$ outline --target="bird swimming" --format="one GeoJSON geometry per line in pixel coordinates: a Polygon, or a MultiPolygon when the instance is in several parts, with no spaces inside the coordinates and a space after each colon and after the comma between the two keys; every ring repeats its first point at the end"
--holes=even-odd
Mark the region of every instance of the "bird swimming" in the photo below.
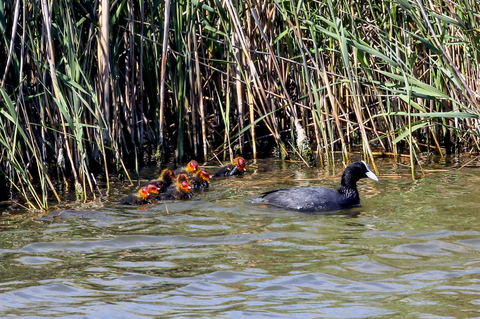
{"type": "Polygon", "coordinates": [[[259,197],[250,201],[254,203],[263,203],[292,210],[304,212],[323,211],[336,210],[350,207],[360,203],[360,199],[356,183],[361,179],[367,177],[373,180],[378,181],[377,177],[369,168],[366,162],[362,161],[358,161],[351,164],[344,170],[341,181],[341,187],[336,189],[321,187],[299,187],[280,189],[275,190],[264,193],[259,197]]]}

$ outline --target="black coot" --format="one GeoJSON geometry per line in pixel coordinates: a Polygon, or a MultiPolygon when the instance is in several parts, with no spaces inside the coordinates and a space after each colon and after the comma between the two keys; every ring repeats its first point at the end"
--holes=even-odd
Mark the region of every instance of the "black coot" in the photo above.
{"type": "Polygon", "coordinates": [[[351,164],[346,168],[342,176],[341,185],[340,189],[335,189],[320,187],[300,187],[285,189],[280,189],[264,193],[261,197],[251,200],[253,203],[266,203],[292,210],[307,212],[310,211],[324,211],[335,210],[349,207],[360,203],[360,199],[356,184],[359,179],[367,177],[378,182],[377,176],[371,172],[367,164],[363,161],[358,161],[351,164]]]}

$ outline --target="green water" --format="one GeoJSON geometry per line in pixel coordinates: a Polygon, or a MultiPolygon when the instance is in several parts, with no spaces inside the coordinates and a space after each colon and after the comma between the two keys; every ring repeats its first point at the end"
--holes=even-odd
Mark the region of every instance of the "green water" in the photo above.
{"type": "MultiPolygon", "coordinates": [[[[106,198],[90,203],[62,203],[63,218],[17,218],[16,227],[4,229],[0,234],[0,317],[123,318],[323,318],[480,318],[480,168],[456,169],[470,159],[449,158],[445,161],[431,160],[423,164],[427,176],[412,180],[407,166],[392,159],[378,159],[379,182],[363,179],[359,183],[362,206],[329,214],[306,214],[268,208],[251,203],[247,200],[264,191],[289,186],[316,186],[337,187],[343,168],[308,170],[296,164],[271,160],[249,161],[246,176],[212,181],[210,191],[199,194],[190,201],[165,203],[143,207],[127,207],[115,205],[120,196],[133,190],[117,187],[106,198]]],[[[143,172],[145,178],[155,177],[158,171],[151,169],[143,172]]]]}

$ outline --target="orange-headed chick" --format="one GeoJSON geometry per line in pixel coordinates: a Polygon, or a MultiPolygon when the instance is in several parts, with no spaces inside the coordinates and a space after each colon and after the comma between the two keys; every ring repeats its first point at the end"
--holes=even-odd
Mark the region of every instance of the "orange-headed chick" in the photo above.
{"type": "Polygon", "coordinates": [[[244,158],[242,157],[237,157],[233,159],[232,164],[236,166],[241,175],[242,174],[246,171],[246,163],[244,158]]]}
{"type": "Polygon", "coordinates": [[[149,190],[150,195],[153,194],[158,194],[160,192],[160,188],[157,186],[153,184],[148,184],[147,186],[148,192],[149,190]]]}
{"type": "Polygon", "coordinates": [[[185,168],[181,168],[174,171],[176,175],[184,173],[185,174],[192,175],[196,172],[198,171],[198,164],[195,160],[191,160],[186,166],[185,168]]]}
{"type": "Polygon", "coordinates": [[[150,197],[152,193],[158,193],[158,189],[159,188],[154,185],[148,185],[147,187],[143,187],[139,190],[137,194],[134,194],[123,197],[119,202],[119,204],[124,205],[142,205],[149,204],[150,202],[150,197]]]}
{"type": "Polygon", "coordinates": [[[168,169],[165,169],[161,172],[158,180],[150,181],[147,183],[154,185],[158,187],[158,192],[161,193],[165,191],[168,186],[172,184],[175,178],[175,174],[172,170],[167,168],[168,169]]]}
{"type": "Polygon", "coordinates": [[[190,185],[191,183],[193,189],[205,189],[209,187],[209,180],[212,176],[207,172],[203,170],[197,172],[191,179],[190,177],[190,185]]]}
{"type": "Polygon", "coordinates": [[[246,170],[246,163],[243,157],[237,157],[233,159],[232,163],[222,167],[219,169],[217,171],[213,176],[214,177],[235,176],[233,175],[243,175],[246,170]]]}
{"type": "Polygon", "coordinates": [[[182,173],[177,176],[177,179],[175,183],[175,187],[172,186],[168,187],[166,191],[159,196],[161,200],[189,199],[194,196],[190,182],[188,176],[182,173]]]}

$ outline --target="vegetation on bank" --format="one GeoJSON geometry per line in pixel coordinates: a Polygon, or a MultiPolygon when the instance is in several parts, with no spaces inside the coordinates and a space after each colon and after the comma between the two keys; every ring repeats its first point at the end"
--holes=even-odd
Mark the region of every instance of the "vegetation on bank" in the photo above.
{"type": "Polygon", "coordinates": [[[193,158],[206,161],[216,158],[228,160],[238,153],[251,158],[268,149],[283,158],[294,157],[310,165],[330,162],[334,152],[341,151],[345,160],[353,149],[360,149],[366,159],[373,161],[374,152],[410,155],[413,170],[417,154],[428,152],[443,153],[479,151],[478,116],[480,112],[479,79],[480,2],[476,0],[436,1],[411,0],[315,1],[294,1],[170,0],[160,1],[128,0],[96,2],[7,0],[0,3],[0,49],[4,57],[0,61],[0,144],[3,194],[21,193],[30,208],[46,208],[51,200],[60,201],[59,188],[75,189],[78,199],[95,198],[100,173],[108,187],[111,173],[128,177],[127,169],[164,161],[173,157],[178,163],[193,158]]]}

